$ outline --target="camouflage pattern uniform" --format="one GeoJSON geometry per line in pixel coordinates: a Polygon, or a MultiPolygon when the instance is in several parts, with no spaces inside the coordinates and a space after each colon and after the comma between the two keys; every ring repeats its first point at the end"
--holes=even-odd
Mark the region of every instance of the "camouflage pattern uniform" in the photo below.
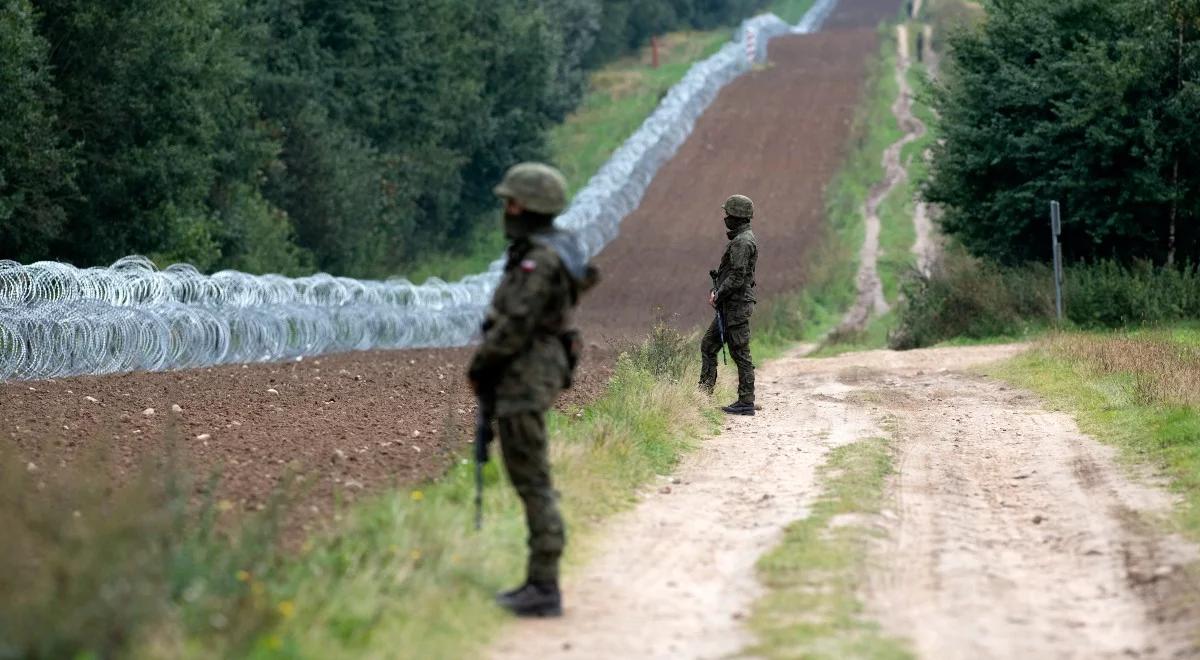
{"type": "Polygon", "coordinates": [[[571,236],[557,230],[549,223],[565,202],[565,185],[556,171],[544,166],[525,164],[514,167],[496,192],[502,197],[514,199],[537,215],[506,219],[506,230],[511,240],[504,271],[486,317],[482,342],[471,362],[469,375],[489,402],[497,422],[503,458],[510,480],[523,502],[529,531],[528,583],[557,583],[559,562],[565,543],[565,532],[551,478],[544,415],[564,388],[568,388],[578,349],[578,337],[569,330],[570,314],[582,292],[595,282],[595,274],[571,236]],[[552,178],[552,191],[540,191],[536,186],[552,178]],[[528,175],[523,189],[520,175],[528,175]]]}
{"type": "MultiPolygon", "coordinates": [[[[728,243],[718,269],[710,272],[718,310],[723,313],[725,324],[725,338],[729,353],[737,366],[739,378],[737,404],[748,404],[752,410],[755,401],[754,386],[754,368],[750,351],[750,322],[756,300],[754,289],[758,248],[750,224],[753,213],[752,201],[742,196],[733,196],[725,204],[728,243]]],[[[701,343],[702,363],[700,388],[711,393],[717,380],[717,358],[722,348],[718,321],[714,318],[701,343]]]]}

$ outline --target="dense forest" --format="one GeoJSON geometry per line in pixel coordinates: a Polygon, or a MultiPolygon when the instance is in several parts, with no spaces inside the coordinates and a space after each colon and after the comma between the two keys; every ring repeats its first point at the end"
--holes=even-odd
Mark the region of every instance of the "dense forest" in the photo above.
{"type": "Polygon", "coordinates": [[[1160,264],[1200,264],[1200,30],[1200,0],[990,0],[986,21],[951,36],[948,72],[932,92],[943,140],[934,148],[932,176],[924,195],[944,208],[943,228],[973,253],[1007,264],[1048,260],[1050,251],[1048,202],[1060,200],[1064,219],[1064,251],[1068,261],[1144,261],[1160,264]]]}
{"type": "Polygon", "coordinates": [[[186,260],[205,270],[233,268],[255,272],[304,273],[319,269],[346,276],[380,277],[398,273],[422,255],[454,249],[495,217],[490,187],[513,161],[546,157],[546,129],[563,119],[581,100],[588,71],[644,45],[651,35],[678,28],[729,26],[765,4],[765,0],[175,0],[0,0],[0,260],[63,259],[82,266],[105,265],[129,253],[149,254],[161,264],[186,260]]]}

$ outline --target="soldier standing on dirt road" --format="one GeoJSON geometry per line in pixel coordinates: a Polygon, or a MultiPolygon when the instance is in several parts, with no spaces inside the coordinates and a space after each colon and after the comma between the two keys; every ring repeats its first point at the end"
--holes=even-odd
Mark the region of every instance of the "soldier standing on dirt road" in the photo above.
{"type": "Polygon", "coordinates": [[[560,392],[569,386],[581,345],[577,333],[569,329],[570,314],[582,293],[596,283],[597,274],[572,236],[553,227],[553,221],[566,205],[566,181],[557,169],[538,163],[523,163],[512,167],[493,192],[504,201],[504,230],[510,242],[505,268],[483,325],[483,339],[469,366],[468,376],[474,390],[496,419],[504,462],[511,482],[523,502],[527,519],[529,552],[526,583],[497,596],[498,604],[520,616],[559,616],[562,610],[558,579],[559,562],[565,543],[564,528],[551,478],[544,416],[560,392]]]}
{"type": "Polygon", "coordinates": [[[718,269],[710,272],[713,283],[708,302],[717,310],[717,316],[703,337],[701,345],[702,365],[699,387],[707,393],[712,394],[717,378],[717,357],[722,348],[722,336],[738,369],[738,400],[722,409],[728,414],[755,415],[754,368],[750,352],[750,321],[756,301],[754,290],[758,248],[750,224],[754,214],[753,201],[741,194],[728,197],[723,207],[729,240],[718,269]]]}

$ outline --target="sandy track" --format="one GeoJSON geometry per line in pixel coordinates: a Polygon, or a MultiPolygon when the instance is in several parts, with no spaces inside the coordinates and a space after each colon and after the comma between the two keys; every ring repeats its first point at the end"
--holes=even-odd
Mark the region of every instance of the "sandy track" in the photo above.
{"type": "Polygon", "coordinates": [[[814,471],[831,447],[867,437],[894,436],[898,457],[887,510],[871,523],[889,531],[873,552],[864,600],[888,633],[911,641],[920,658],[1174,658],[1200,655],[1195,634],[1200,628],[1200,589],[1181,567],[1200,558],[1196,548],[1157,530],[1146,518],[1163,512],[1171,500],[1160,491],[1129,478],[1116,467],[1112,451],[1080,433],[1066,414],[1047,411],[1034,396],[966,372],[976,366],[1016,355],[1025,347],[1013,345],[895,352],[875,351],[812,361],[796,353],[764,367],[760,381],[765,410],[756,418],[731,420],[725,433],[708,441],[680,467],[668,493],[649,488],[638,507],[605,525],[590,562],[564,580],[567,615],[559,621],[517,621],[493,650],[494,658],[715,658],[738,652],[751,640],[739,621],[759,592],[753,569],[755,560],[778,539],[785,524],[806,515],[816,493],[814,471]]]}
{"type": "Polygon", "coordinates": [[[879,394],[882,411],[894,418],[899,426],[899,471],[893,487],[897,510],[889,541],[878,549],[869,597],[873,611],[893,634],[910,637],[923,658],[1167,658],[1200,656],[1200,586],[1190,582],[1180,566],[1198,558],[1195,549],[1172,537],[1159,536],[1145,519],[1167,511],[1172,501],[1162,492],[1130,480],[1115,467],[1114,452],[1079,432],[1070,416],[1046,411],[1034,397],[988,380],[957,374],[909,373],[897,374],[879,394]]]}
{"type": "Polygon", "coordinates": [[[756,417],[730,419],[725,432],[688,457],[673,480],[654,485],[637,508],[606,524],[601,541],[593,549],[594,560],[564,580],[567,615],[561,620],[519,622],[497,646],[493,658],[719,658],[735,653],[751,641],[739,622],[760,591],[753,572],[756,559],[776,542],[786,524],[805,516],[816,494],[813,473],[831,447],[880,434],[867,412],[834,399],[848,388],[827,377],[804,374],[799,354],[773,362],[759,371],[760,396],[765,412],[756,417]]]}

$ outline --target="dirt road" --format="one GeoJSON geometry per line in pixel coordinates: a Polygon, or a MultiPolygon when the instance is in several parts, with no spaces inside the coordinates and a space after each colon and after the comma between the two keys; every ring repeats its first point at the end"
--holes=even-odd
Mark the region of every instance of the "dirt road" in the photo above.
{"type": "Polygon", "coordinates": [[[1184,657],[1200,651],[1188,637],[1200,622],[1196,594],[1179,566],[1200,556],[1196,549],[1137,521],[1161,512],[1169,498],[1117,470],[1111,452],[1078,431],[1068,415],[1047,411],[1035,397],[965,371],[1019,353],[1020,345],[896,352],[876,351],[813,361],[794,354],[764,367],[760,379],[764,411],[754,418],[735,419],[681,466],[675,479],[649,488],[638,507],[607,524],[592,560],[565,580],[567,616],[558,621],[517,621],[494,649],[494,658],[719,658],[740,651],[751,640],[740,621],[759,592],[753,569],[756,558],[777,541],[787,523],[805,516],[817,494],[812,475],[831,447],[869,437],[892,437],[899,460],[887,510],[875,523],[890,532],[868,564],[873,567],[865,597],[871,616],[925,658],[1027,658],[1184,657]]]}
{"type": "Polygon", "coordinates": [[[867,598],[874,615],[896,636],[909,637],[922,658],[1159,658],[1196,657],[1200,652],[1200,585],[1191,582],[1180,567],[1199,558],[1195,548],[1156,531],[1153,520],[1169,511],[1172,499],[1162,491],[1128,478],[1116,465],[1114,451],[1081,434],[1070,416],[1047,411],[1035,397],[988,380],[955,373],[918,372],[911,367],[869,377],[881,385],[871,399],[897,424],[898,474],[893,485],[895,514],[887,541],[878,548],[873,564],[882,568],[873,576],[867,598]]]}

